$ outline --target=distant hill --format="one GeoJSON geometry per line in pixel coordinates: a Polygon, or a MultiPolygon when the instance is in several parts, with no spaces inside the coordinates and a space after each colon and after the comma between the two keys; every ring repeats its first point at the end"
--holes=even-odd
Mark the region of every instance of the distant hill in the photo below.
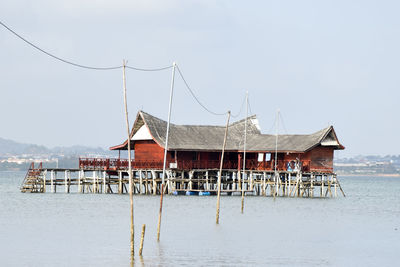
{"type": "Polygon", "coordinates": [[[110,154],[110,151],[104,149],[100,147],[95,148],[91,147],[82,146],[56,147],[51,149],[44,146],[33,144],[29,144],[21,143],[11,140],[5,139],[0,137],[0,156],[4,156],[28,154],[33,155],[56,154],[60,154],[68,156],[76,155],[97,154],[110,154]]]}
{"type": "Polygon", "coordinates": [[[46,154],[50,153],[50,150],[44,146],[42,146],[31,144],[27,144],[15,142],[16,141],[0,138],[0,155],[4,156],[6,155],[10,155],[31,154],[46,154]]]}

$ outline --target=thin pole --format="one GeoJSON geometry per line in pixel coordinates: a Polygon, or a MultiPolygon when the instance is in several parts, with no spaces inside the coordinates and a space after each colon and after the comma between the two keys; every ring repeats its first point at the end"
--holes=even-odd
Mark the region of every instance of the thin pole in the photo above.
{"type": "Polygon", "coordinates": [[[246,151],[247,133],[247,127],[248,109],[248,91],[246,91],[246,114],[245,123],[244,142],[244,146],[243,165],[243,169],[242,184],[242,188],[241,207],[241,213],[243,213],[244,209],[244,179],[246,164],[246,151]]]}
{"type": "Polygon", "coordinates": [[[217,199],[216,218],[216,224],[219,224],[219,219],[220,203],[221,185],[221,180],[223,164],[225,147],[226,147],[226,142],[229,124],[230,117],[231,113],[232,112],[228,111],[228,115],[226,127],[225,132],[223,145],[221,158],[219,174],[218,175],[218,192],[217,199]]]}
{"type": "Polygon", "coordinates": [[[172,74],[169,103],[168,118],[167,127],[165,144],[164,153],[163,169],[162,176],[162,181],[160,199],[160,206],[158,220],[157,237],[157,241],[161,240],[160,239],[160,232],[162,213],[163,198],[164,190],[165,175],[166,169],[166,163],[167,157],[168,143],[169,137],[170,121],[173,97],[174,81],[176,64],[175,62],[173,63],[172,74]]]}
{"type": "Polygon", "coordinates": [[[164,184],[162,184],[161,187],[160,204],[159,214],[158,219],[157,236],[157,241],[161,240],[160,239],[160,232],[161,222],[162,212],[163,200],[163,196],[164,184]]]}
{"type": "Polygon", "coordinates": [[[131,156],[130,135],[130,131],[128,115],[127,102],[126,81],[125,71],[126,65],[125,59],[124,61],[123,59],[123,82],[124,98],[125,114],[127,130],[128,142],[127,141],[128,147],[128,164],[129,186],[130,208],[130,231],[131,241],[130,239],[131,247],[131,257],[133,260],[134,254],[134,218],[133,197],[133,186],[132,173],[131,156]]]}
{"type": "Polygon", "coordinates": [[[275,137],[276,135],[275,142],[275,162],[274,166],[275,182],[275,189],[274,198],[277,195],[278,191],[278,182],[277,165],[277,160],[278,142],[278,137],[279,119],[279,114],[280,112],[278,108],[277,112],[276,123],[276,132],[275,137]]]}
{"type": "Polygon", "coordinates": [[[145,234],[146,225],[144,223],[142,226],[141,238],[139,252],[139,256],[142,256],[143,247],[145,234]]]}
{"type": "Polygon", "coordinates": [[[337,179],[336,175],[335,178],[337,185],[338,183],[339,188],[341,191],[344,197],[346,197],[346,196],[338,180],[337,179]]]}
{"type": "Polygon", "coordinates": [[[168,114],[168,118],[166,134],[165,146],[164,153],[163,169],[162,178],[162,182],[164,185],[165,180],[166,162],[168,146],[169,134],[170,125],[170,121],[172,105],[173,95],[174,84],[174,80],[176,64],[175,62],[173,63],[172,74],[171,85],[170,90],[169,107],[168,114]]]}

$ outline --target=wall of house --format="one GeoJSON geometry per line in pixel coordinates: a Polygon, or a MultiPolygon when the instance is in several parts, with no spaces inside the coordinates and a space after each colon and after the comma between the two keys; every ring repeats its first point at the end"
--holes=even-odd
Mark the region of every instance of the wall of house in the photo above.
{"type": "MultiPolygon", "coordinates": [[[[292,161],[294,164],[299,159],[302,164],[302,171],[332,171],[333,165],[333,161],[334,149],[331,147],[326,147],[318,146],[305,153],[278,153],[278,170],[287,170],[287,163],[292,161]]],[[[263,166],[268,169],[269,168],[273,168],[275,155],[271,152],[271,162],[265,162],[263,166]]],[[[293,163],[291,167],[295,168],[293,163]]]]}
{"type": "MultiPolygon", "coordinates": [[[[140,161],[163,161],[164,157],[164,149],[158,145],[155,141],[151,140],[140,140],[136,141],[134,146],[135,154],[135,160],[140,161]]],[[[173,153],[168,153],[167,156],[167,160],[170,161],[173,156],[173,153]]]]}
{"type": "Polygon", "coordinates": [[[307,152],[302,156],[302,160],[305,160],[310,162],[310,171],[332,171],[333,169],[333,164],[334,148],[332,147],[328,147],[318,146],[307,152]]]}
{"type": "MultiPolygon", "coordinates": [[[[304,171],[333,171],[333,163],[334,149],[331,147],[318,146],[305,153],[278,153],[278,170],[287,170],[287,162],[293,161],[295,162],[297,158],[302,162],[304,171]]],[[[164,149],[158,145],[154,140],[141,140],[135,142],[134,148],[135,152],[135,160],[140,161],[163,161],[164,153],[164,149]]],[[[178,151],[176,157],[180,161],[190,161],[207,162],[220,161],[220,152],[205,152],[183,151],[178,151]]],[[[255,169],[273,169],[274,163],[274,153],[271,153],[271,161],[265,161],[265,154],[262,162],[258,162],[258,153],[246,153],[247,167],[255,169]],[[250,161],[257,162],[250,166],[250,161]]],[[[224,162],[229,161],[238,162],[238,152],[227,152],[224,162]]],[[[175,162],[175,151],[169,151],[167,154],[167,161],[171,162],[175,162]]],[[[241,168],[242,162],[236,167],[241,168]]],[[[242,159],[244,153],[240,153],[242,159]]]]}
{"type": "Polygon", "coordinates": [[[191,151],[178,151],[177,158],[180,162],[181,160],[188,161],[198,160],[199,156],[199,154],[195,152],[191,151]]]}
{"type": "Polygon", "coordinates": [[[288,170],[288,162],[290,163],[290,167],[293,171],[296,167],[296,162],[300,161],[304,167],[304,164],[306,169],[307,167],[307,163],[302,161],[304,160],[304,154],[302,153],[292,153],[288,152],[290,153],[281,153],[283,156],[284,165],[280,165],[281,169],[286,170],[288,170]]]}
{"type": "Polygon", "coordinates": [[[178,160],[191,161],[212,161],[219,160],[220,158],[220,152],[212,152],[198,151],[200,152],[192,151],[178,151],[177,158],[178,160]]]}

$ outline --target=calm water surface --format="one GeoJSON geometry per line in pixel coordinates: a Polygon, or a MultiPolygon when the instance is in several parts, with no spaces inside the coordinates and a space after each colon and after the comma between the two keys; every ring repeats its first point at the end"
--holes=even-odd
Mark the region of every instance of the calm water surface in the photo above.
{"type": "MultiPolygon", "coordinates": [[[[142,258],[136,257],[134,266],[365,266],[398,266],[400,254],[400,177],[341,177],[340,181],[346,193],[347,198],[323,199],[278,198],[274,201],[271,197],[245,197],[245,214],[240,214],[240,196],[227,196],[221,198],[220,226],[215,224],[215,214],[216,196],[166,196],[164,200],[161,241],[157,244],[156,236],[159,196],[135,196],[135,244],[137,254],[142,223],[146,225],[146,236],[142,258]]],[[[129,249],[129,195],[84,194],[70,193],[23,194],[18,190],[25,172],[0,172],[0,266],[130,266],[129,249]]]]}

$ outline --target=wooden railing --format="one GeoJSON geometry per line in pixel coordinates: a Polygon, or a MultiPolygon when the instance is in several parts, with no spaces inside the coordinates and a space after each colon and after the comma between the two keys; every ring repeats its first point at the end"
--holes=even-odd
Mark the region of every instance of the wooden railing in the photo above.
{"type": "Polygon", "coordinates": [[[37,177],[41,174],[43,166],[42,162],[40,162],[36,169],[35,166],[34,162],[32,162],[24,178],[20,187],[21,191],[22,190],[28,179],[28,178],[33,177],[37,177]]]}
{"type": "MultiPolygon", "coordinates": [[[[83,169],[94,169],[113,170],[128,169],[129,161],[126,159],[122,159],[100,158],[79,158],[79,167],[83,169]]],[[[132,168],[137,169],[158,169],[163,168],[163,161],[147,161],[131,160],[132,168]]]]}
{"type": "MultiPolygon", "coordinates": [[[[126,170],[128,167],[128,159],[96,158],[79,158],[79,168],[84,169],[118,170],[126,170]]],[[[175,168],[183,170],[202,169],[220,169],[220,161],[218,160],[199,161],[195,160],[177,160],[175,168]]],[[[311,161],[301,161],[301,164],[297,169],[293,162],[280,160],[277,163],[277,170],[282,171],[286,171],[288,170],[295,171],[299,169],[304,172],[317,171],[327,173],[332,173],[334,168],[315,169],[311,168],[311,161]]],[[[258,170],[273,171],[275,167],[274,161],[263,162],[259,162],[256,160],[246,160],[246,170],[258,170]]],[[[149,160],[145,161],[141,160],[132,160],[132,169],[163,169],[163,161],[153,161],[149,160]]],[[[223,169],[238,170],[238,161],[234,160],[225,160],[223,164],[223,169]]],[[[166,168],[170,168],[170,163],[174,163],[176,162],[167,162],[166,168]]],[[[239,168],[243,168],[242,164],[239,168]]]]}

